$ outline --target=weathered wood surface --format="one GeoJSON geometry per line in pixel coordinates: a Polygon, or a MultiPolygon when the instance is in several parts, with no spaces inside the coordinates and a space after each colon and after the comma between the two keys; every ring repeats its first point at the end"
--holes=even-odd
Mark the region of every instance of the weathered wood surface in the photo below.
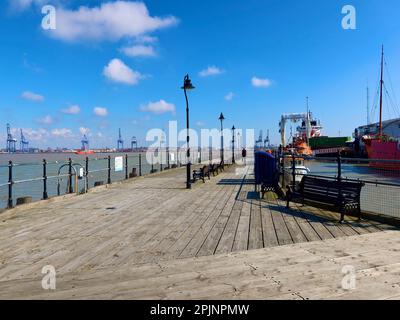
{"type": "MultiPolygon", "coordinates": [[[[0,216],[0,298],[170,298],[312,298],[352,296],[358,297],[356,293],[340,291],[335,281],[343,276],[339,269],[343,261],[361,268],[362,295],[366,295],[371,284],[367,279],[384,278],[388,284],[398,271],[400,244],[396,230],[388,225],[367,221],[359,222],[349,219],[343,226],[337,223],[338,215],[319,209],[295,205],[288,211],[282,202],[269,194],[269,200],[263,201],[256,196],[251,180],[251,172],[232,168],[205,183],[196,183],[191,190],[185,190],[185,172],[179,169],[114,185],[77,197],[69,197],[38,203],[8,211],[0,216]],[[46,264],[54,266],[57,273],[57,290],[52,293],[41,289],[42,269],[46,264]]],[[[398,284],[395,285],[379,297],[392,298],[399,296],[398,284]]],[[[379,296],[377,292],[370,293],[379,296]]]]}

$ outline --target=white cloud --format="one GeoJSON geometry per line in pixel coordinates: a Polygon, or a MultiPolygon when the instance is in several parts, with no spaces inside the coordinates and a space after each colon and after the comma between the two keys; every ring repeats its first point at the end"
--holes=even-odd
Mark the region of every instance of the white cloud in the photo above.
{"type": "Polygon", "coordinates": [[[89,128],[81,127],[79,129],[80,134],[83,135],[88,135],[90,133],[90,129],[89,128]]]}
{"type": "Polygon", "coordinates": [[[199,74],[201,77],[205,77],[209,76],[216,75],[223,73],[224,71],[219,68],[215,66],[208,66],[208,68],[203,70],[199,72],[199,74]]]}
{"type": "Polygon", "coordinates": [[[66,128],[56,128],[51,131],[51,135],[53,135],[55,137],[69,138],[74,137],[74,136],[71,130],[66,128]]]}
{"type": "Polygon", "coordinates": [[[140,56],[145,57],[152,57],[156,56],[156,53],[153,47],[152,46],[140,45],[132,45],[134,46],[126,47],[122,48],[121,51],[126,55],[132,57],[136,57],[140,56]]]}
{"type": "Polygon", "coordinates": [[[130,85],[134,85],[138,83],[143,77],[139,72],[135,71],[130,68],[119,59],[112,59],[107,66],[104,67],[103,71],[103,75],[112,81],[126,84],[130,85]]]}
{"type": "MultiPolygon", "coordinates": [[[[49,132],[45,129],[41,128],[37,129],[27,128],[22,128],[23,133],[25,137],[28,141],[42,141],[46,139],[49,135],[49,132]]],[[[17,137],[20,135],[20,129],[14,128],[11,129],[13,135],[17,137]]]]}
{"type": "Polygon", "coordinates": [[[49,1],[45,0],[9,0],[11,8],[15,10],[21,11],[27,9],[32,5],[34,4],[39,5],[43,5],[47,2],[49,1]]]}
{"type": "Polygon", "coordinates": [[[26,91],[22,93],[21,96],[23,99],[32,101],[37,102],[43,102],[44,100],[44,96],[30,91],[26,91]]]}
{"type": "Polygon", "coordinates": [[[50,115],[46,115],[46,116],[37,120],[37,122],[41,124],[48,125],[52,124],[54,121],[54,120],[50,115]]]}
{"type": "Polygon", "coordinates": [[[267,88],[271,86],[272,85],[272,81],[266,78],[262,79],[254,76],[253,78],[252,76],[251,82],[254,87],[258,87],[267,88]]]}
{"type": "Polygon", "coordinates": [[[72,105],[69,107],[61,110],[62,113],[69,114],[78,114],[80,113],[80,109],[79,105],[72,105]]]}
{"type": "Polygon", "coordinates": [[[65,41],[86,40],[111,40],[116,41],[125,38],[132,38],[141,36],[153,31],[176,25],[179,21],[175,16],[159,17],[151,17],[146,6],[143,2],[117,1],[104,3],[97,7],[92,7],[82,6],[75,10],[71,10],[61,7],[57,8],[57,28],[49,33],[54,37],[65,41]]]}
{"type": "Polygon", "coordinates": [[[234,93],[232,92],[230,92],[226,95],[225,95],[224,99],[227,101],[231,101],[233,99],[234,95],[234,93]]]}
{"type": "Polygon", "coordinates": [[[101,117],[104,117],[108,115],[108,110],[106,108],[100,107],[95,107],[93,110],[94,114],[101,117]]]}
{"type": "Polygon", "coordinates": [[[142,105],[141,107],[141,111],[150,112],[156,114],[160,114],[168,112],[175,113],[175,105],[170,103],[168,103],[164,100],[160,99],[162,100],[155,102],[151,102],[146,105],[142,105]]]}

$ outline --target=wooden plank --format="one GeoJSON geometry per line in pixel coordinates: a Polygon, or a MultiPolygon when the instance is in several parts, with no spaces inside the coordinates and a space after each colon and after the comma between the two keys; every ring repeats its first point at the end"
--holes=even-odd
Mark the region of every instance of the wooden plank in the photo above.
{"type": "Polygon", "coordinates": [[[274,225],[271,212],[268,206],[264,203],[262,203],[261,208],[261,217],[263,232],[263,237],[264,245],[265,247],[269,247],[278,246],[279,244],[274,225]]]}
{"type": "Polygon", "coordinates": [[[232,251],[232,249],[235,237],[236,231],[238,227],[239,221],[240,216],[243,205],[243,201],[236,201],[232,210],[232,211],[222,235],[215,252],[217,254],[227,253],[232,251]]]}
{"type": "Polygon", "coordinates": [[[275,228],[278,241],[279,245],[284,245],[291,244],[294,242],[293,241],[288,229],[284,220],[281,212],[276,209],[278,208],[272,208],[271,205],[269,206],[272,218],[275,228]]]}
{"type": "MultiPolygon", "coordinates": [[[[248,246],[249,231],[250,219],[251,205],[247,200],[243,200],[241,214],[239,220],[237,229],[232,249],[233,253],[234,252],[245,250],[247,250],[248,246]]],[[[250,187],[246,185],[245,187],[246,195],[249,188],[250,187]]]]}
{"type": "Polygon", "coordinates": [[[260,200],[254,200],[251,200],[250,219],[248,247],[249,250],[258,249],[263,248],[263,235],[261,217],[261,209],[260,200]]]}
{"type": "Polygon", "coordinates": [[[237,193],[239,190],[239,186],[236,186],[233,191],[230,195],[230,197],[213,227],[207,237],[200,249],[197,256],[210,255],[214,254],[219,243],[222,235],[226,227],[226,225],[231,214],[234,206],[237,193]]]}

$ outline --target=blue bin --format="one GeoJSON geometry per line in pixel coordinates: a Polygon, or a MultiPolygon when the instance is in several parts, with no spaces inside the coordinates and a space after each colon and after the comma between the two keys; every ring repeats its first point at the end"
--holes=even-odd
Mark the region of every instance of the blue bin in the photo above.
{"type": "Polygon", "coordinates": [[[259,185],[270,186],[275,186],[277,183],[278,172],[276,158],[271,154],[264,151],[258,151],[255,153],[254,170],[255,180],[255,184],[259,185]]]}

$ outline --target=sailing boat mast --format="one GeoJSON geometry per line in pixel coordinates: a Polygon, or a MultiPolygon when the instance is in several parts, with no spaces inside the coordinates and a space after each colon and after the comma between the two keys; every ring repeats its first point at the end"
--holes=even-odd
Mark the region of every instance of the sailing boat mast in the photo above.
{"type": "Polygon", "coordinates": [[[371,124],[370,117],[370,102],[369,87],[367,83],[367,89],[366,87],[367,95],[367,125],[370,125],[371,124]]]}
{"type": "Polygon", "coordinates": [[[379,129],[379,137],[382,138],[383,134],[382,114],[383,104],[383,86],[384,82],[383,77],[384,57],[384,47],[382,44],[382,48],[381,67],[381,71],[380,90],[380,110],[379,129]]]}

